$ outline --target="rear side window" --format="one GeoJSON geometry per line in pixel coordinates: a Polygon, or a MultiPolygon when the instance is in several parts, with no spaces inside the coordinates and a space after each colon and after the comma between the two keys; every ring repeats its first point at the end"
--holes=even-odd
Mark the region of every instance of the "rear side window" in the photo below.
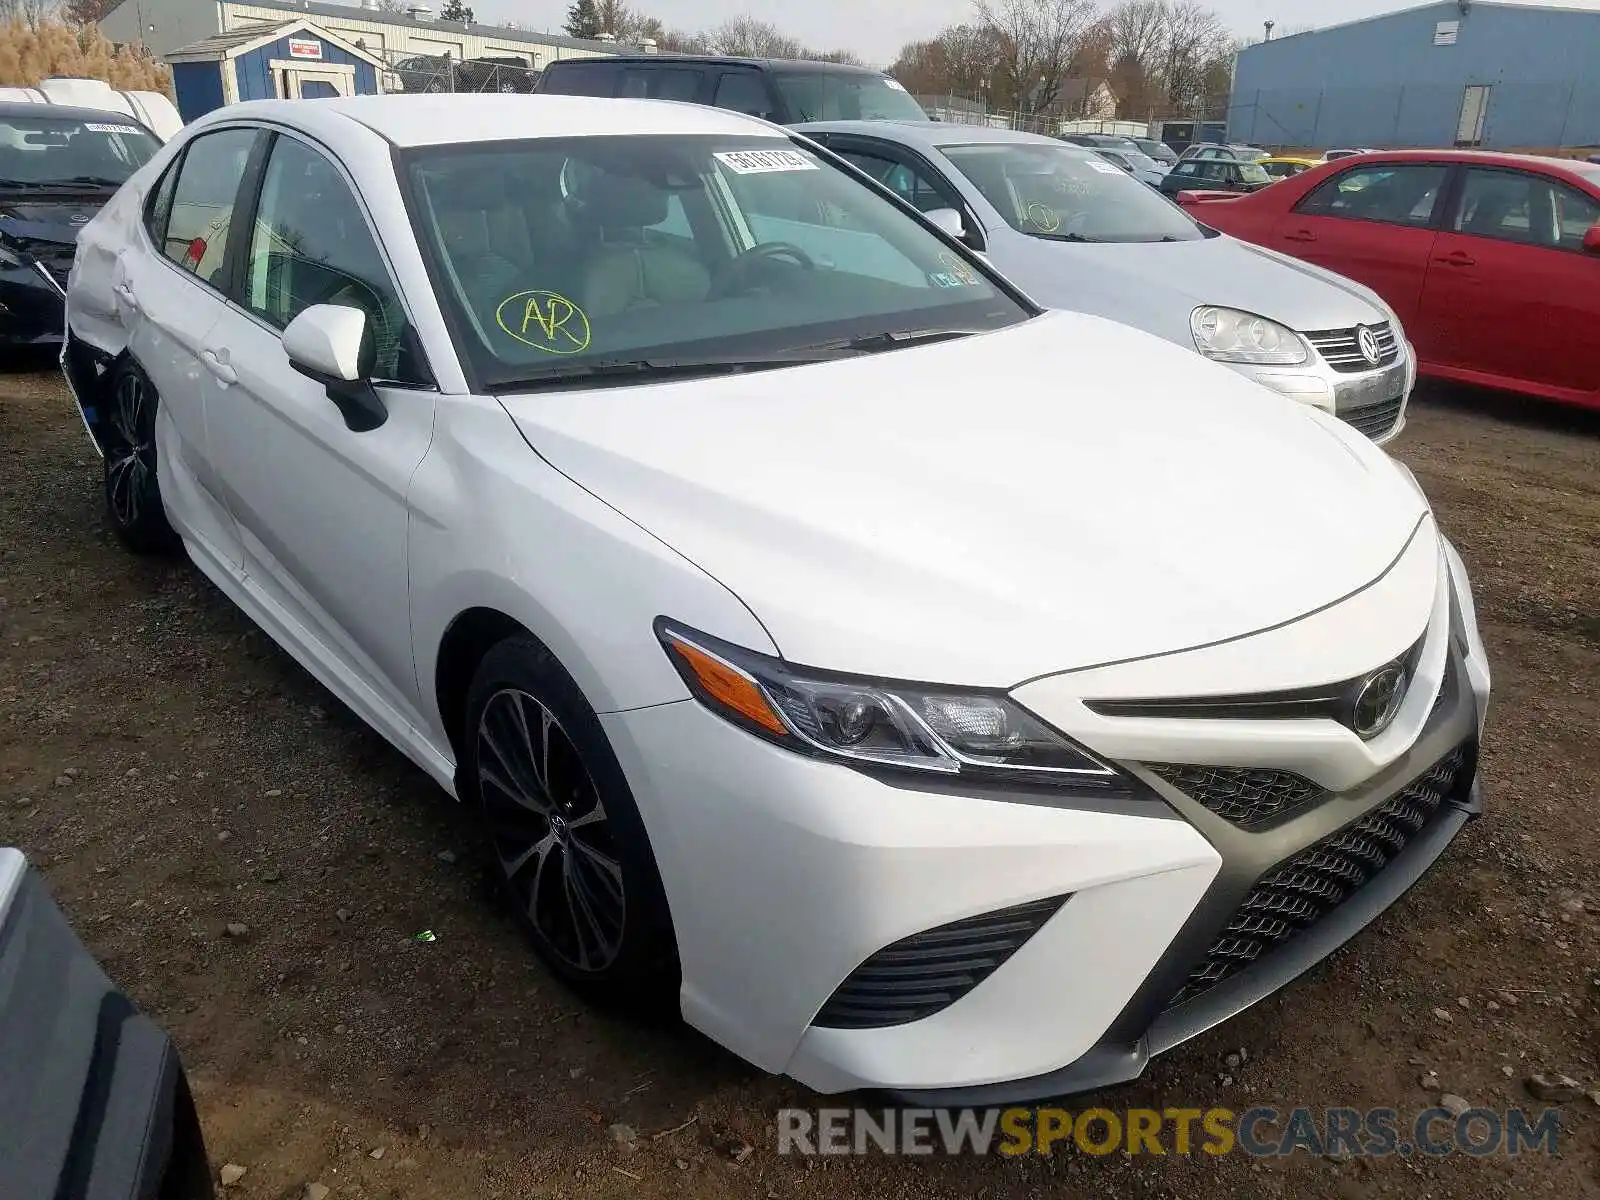
{"type": "Polygon", "coordinates": [[[221,273],[236,196],[258,131],[252,128],[234,128],[200,136],[188,145],[178,169],[162,239],[162,251],[169,259],[214,286],[222,287],[221,273]]]}
{"type": "Polygon", "coordinates": [[[1383,164],[1352,169],[1324,182],[1300,202],[1297,211],[1303,214],[1340,217],[1419,227],[1427,227],[1447,175],[1447,167],[1436,164],[1383,164]]]}
{"type": "Polygon", "coordinates": [[[614,96],[620,73],[614,66],[603,63],[583,63],[572,65],[553,64],[544,71],[541,89],[543,93],[595,97],[609,97],[614,96]]]}
{"type": "Polygon", "coordinates": [[[716,107],[742,113],[764,119],[776,119],[773,104],[760,75],[749,71],[730,71],[723,74],[718,82],[713,102],[716,107]]]}
{"type": "Polygon", "coordinates": [[[1451,227],[1460,233],[1553,248],[1581,250],[1584,233],[1600,219],[1600,202],[1554,180],[1525,172],[1474,168],[1468,170],[1451,227]]]}
{"type": "Polygon", "coordinates": [[[645,66],[628,68],[623,74],[622,89],[618,94],[623,97],[656,99],[685,102],[698,101],[704,72],[698,69],[686,68],[645,66]]]}

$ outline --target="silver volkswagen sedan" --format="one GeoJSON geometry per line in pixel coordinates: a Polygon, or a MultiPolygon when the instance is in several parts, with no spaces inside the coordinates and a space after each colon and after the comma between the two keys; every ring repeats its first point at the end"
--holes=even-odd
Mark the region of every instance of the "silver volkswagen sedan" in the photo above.
{"type": "Polygon", "coordinates": [[[1379,443],[1400,432],[1416,372],[1414,356],[1396,315],[1374,291],[1343,276],[1222,234],[1198,223],[1183,210],[1088,149],[1040,135],[952,124],[845,121],[802,124],[798,131],[846,159],[990,259],[1000,270],[1042,304],[1107,317],[1196,350],[1297,401],[1334,413],[1379,443]]]}

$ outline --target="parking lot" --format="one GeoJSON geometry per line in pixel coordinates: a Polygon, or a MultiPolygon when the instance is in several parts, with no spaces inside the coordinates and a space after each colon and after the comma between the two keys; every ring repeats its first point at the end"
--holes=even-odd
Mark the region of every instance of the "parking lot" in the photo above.
{"type": "MultiPolygon", "coordinates": [[[[213,1164],[246,1168],[229,1195],[290,1200],[316,1180],[338,1197],[593,1197],[1230,1196],[1600,1196],[1600,1092],[1565,1105],[1560,1156],[1338,1161],[1057,1155],[1048,1160],[780,1158],[772,1128],[778,1107],[818,1103],[800,1087],[761,1075],[682,1027],[655,1027],[589,1010],[542,969],[491,905],[470,826],[423,776],[327,694],[184,561],[138,561],[120,550],[100,517],[99,466],[54,372],[0,374],[0,844],[24,848],[106,970],[174,1034],[195,1082],[213,1164]],[[632,1148],[617,1143],[616,1124],[635,1131],[632,1148]]],[[[1394,451],[1415,469],[1471,570],[1497,686],[1483,753],[1488,810],[1414,892],[1342,952],[1283,993],[1159,1060],[1139,1083],[1099,1098],[1110,1107],[1386,1106],[1413,1113],[1452,1093],[1487,1108],[1536,1107],[1523,1082],[1533,1072],[1565,1072],[1600,1090],[1600,434],[1600,417],[1515,400],[1423,388],[1394,451]]]]}

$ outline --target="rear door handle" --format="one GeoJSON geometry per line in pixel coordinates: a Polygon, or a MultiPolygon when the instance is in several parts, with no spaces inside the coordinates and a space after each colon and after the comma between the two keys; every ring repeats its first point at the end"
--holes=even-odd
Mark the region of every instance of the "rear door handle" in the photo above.
{"type": "Polygon", "coordinates": [[[1287,233],[1283,235],[1284,239],[1290,241],[1306,243],[1317,241],[1316,235],[1308,230],[1299,230],[1291,233],[1287,233]]]}
{"type": "Polygon", "coordinates": [[[1434,261],[1442,264],[1456,266],[1469,266],[1476,265],[1476,260],[1465,252],[1459,251],[1453,251],[1447,254],[1436,256],[1434,261]]]}
{"type": "Polygon", "coordinates": [[[227,361],[228,354],[226,350],[213,350],[208,348],[202,350],[200,356],[207,369],[220,381],[226,386],[235,383],[238,377],[236,372],[227,361]]]}

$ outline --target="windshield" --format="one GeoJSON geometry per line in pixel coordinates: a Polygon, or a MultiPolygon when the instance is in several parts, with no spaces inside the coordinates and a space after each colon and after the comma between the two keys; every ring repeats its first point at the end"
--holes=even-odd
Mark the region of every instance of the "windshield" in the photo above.
{"type": "Polygon", "coordinates": [[[96,122],[50,116],[28,115],[0,118],[0,186],[118,186],[160,149],[160,141],[131,120],[96,122]]]}
{"type": "Polygon", "coordinates": [[[1272,178],[1258,162],[1238,162],[1238,166],[1242,180],[1247,183],[1257,183],[1270,182],[1272,178]]]}
{"type": "Polygon", "coordinates": [[[1196,241],[1205,235],[1185,213],[1150,188],[1096,155],[1041,143],[999,142],[941,147],[943,154],[970,180],[1013,228],[1035,237],[1058,240],[1108,242],[1196,241]]]}
{"type": "Polygon", "coordinates": [[[787,140],[761,136],[602,136],[469,144],[412,151],[404,159],[413,219],[427,250],[435,288],[455,327],[459,343],[490,388],[569,372],[584,363],[722,361],[803,352],[812,357],[856,352],[832,343],[889,334],[987,330],[1013,324],[1031,315],[964,256],[867,184],[787,140]]]}
{"type": "Polygon", "coordinates": [[[830,71],[781,71],[774,74],[773,80],[784,100],[801,121],[842,120],[888,120],[924,122],[928,118],[919,105],[896,80],[886,76],[862,72],[830,71]]]}

